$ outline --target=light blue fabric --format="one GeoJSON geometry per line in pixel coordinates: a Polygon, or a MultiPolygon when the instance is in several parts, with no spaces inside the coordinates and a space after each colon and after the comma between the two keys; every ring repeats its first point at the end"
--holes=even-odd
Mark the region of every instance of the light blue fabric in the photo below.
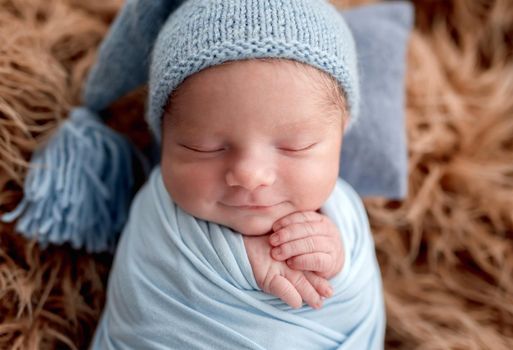
{"type": "Polygon", "coordinates": [[[100,46],[96,62],[89,72],[83,95],[84,105],[93,110],[103,110],[115,101],[136,88],[147,83],[149,74],[150,56],[157,36],[169,15],[181,4],[184,0],[126,0],[115,19],[100,46]]]}
{"type": "Polygon", "coordinates": [[[361,96],[360,118],[353,128],[346,133],[340,161],[340,176],[354,187],[361,196],[382,196],[392,199],[401,199],[406,197],[408,189],[408,170],[405,113],[405,91],[404,84],[406,68],[406,50],[409,36],[413,23],[413,9],[411,3],[401,2],[386,2],[341,12],[353,33],[357,47],[360,76],[361,96]]]}
{"type": "Polygon", "coordinates": [[[307,306],[294,310],[275,297],[261,291],[256,284],[245,250],[241,235],[223,226],[200,220],[184,212],[172,201],[164,187],[159,166],[136,197],[131,208],[131,215],[120,242],[109,280],[107,302],[92,344],[92,349],[345,349],[363,350],[383,348],[385,321],[381,281],[368,222],[362,202],[352,188],[341,179],[321,210],[333,220],[340,229],[346,252],[346,261],[342,272],[330,281],[334,289],[334,296],[326,300],[322,309],[315,310],[307,306]]]}

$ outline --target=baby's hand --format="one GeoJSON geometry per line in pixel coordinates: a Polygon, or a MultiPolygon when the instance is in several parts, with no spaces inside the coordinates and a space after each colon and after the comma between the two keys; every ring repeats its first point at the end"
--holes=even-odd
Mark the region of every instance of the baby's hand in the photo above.
{"type": "Polygon", "coordinates": [[[272,258],[270,253],[272,248],[269,242],[268,234],[264,236],[242,236],[248,257],[256,280],[259,287],[265,292],[275,295],[294,308],[301,307],[303,300],[312,307],[317,309],[322,307],[322,297],[331,297],[332,291],[328,281],[312,272],[304,271],[299,271],[289,268],[285,262],[276,260],[272,258]]]}
{"type": "Polygon", "coordinates": [[[295,270],[308,271],[312,271],[324,278],[328,279],[334,276],[341,271],[345,260],[343,247],[340,232],[334,223],[326,216],[313,211],[306,211],[304,212],[296,212],[286,216],[276,221],[272,228],[274,232],[269,238],[269,242],[274,248],[272,251],[272,257],[279,261],[286,261],[287,265],[295,270]]]}

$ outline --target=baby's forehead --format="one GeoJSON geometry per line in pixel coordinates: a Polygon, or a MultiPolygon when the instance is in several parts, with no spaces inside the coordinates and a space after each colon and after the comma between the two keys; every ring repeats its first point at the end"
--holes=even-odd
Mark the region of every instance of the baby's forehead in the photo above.
{"type": "Polygon", "coordinates": [[[333,112],[333,107],[336,103],[336,84],[324,73],[311,66],[290,60],[279,59],[260,59],[256,60],[235,61],[208,68],[189,77],[173,92],[166,108],[166,114],[172,116],[174,123],[196,124],[202,120],[197,116],[210,116],[215,113],[218,120],[233,118],[233,113],[240,113],[242,118],[248,114],[258,117],[258,113],[271,113],[276,116],[276,127],[281,127],[285,124],[296,129],[308,128],[319,122],[325,123],[328,115],[333,112]]]}
{"type": "MultiPolygon", "coordinates": [[[[327,78],[327,74],[312,66],[294,60],[282,59],[262,58],[264,59],[255,59],[225,62],[221,64],[209,67],[189,77],[183,82],[179,86],[175,91],[179,93],[182,90],[187,90],[191,85],[200,84],[207,86],[210,88],[218,86],[220,82],[223,82],[229,79],[231,84],[241,81],[247,85],[258,78],[263,80],[274,81],[285,78],[291,84],[302,85],[316,91],[320,90],[315,85],[320,83],[323,78],[327,78]]],[[[273,88],[269,84],[267,88],[273,88]]]]}

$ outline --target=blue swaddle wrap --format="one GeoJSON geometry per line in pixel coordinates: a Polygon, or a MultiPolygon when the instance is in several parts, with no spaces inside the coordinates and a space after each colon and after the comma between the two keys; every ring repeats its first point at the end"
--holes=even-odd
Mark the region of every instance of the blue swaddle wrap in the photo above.
{"type": "Polygon", "coordinates": [[[260,290],[254,278],[241,235],[224,226],[198,219],[181,210],[171,199],[163,184],[160,167],[156,167],[147,182],[137,195],[132,205],[129,219],[121,238],[109,280],[107,303],[92,344],[93,349],[334,349],[383,349],[385,318],[381,279],[367,218],[361,200],[346,182],[339,180],[334,190],[321,210],[334,221],[341,231],[346,253],[345,265],[341,273],[330,279],[335,294],[325,301],[322,309],[315,310],[307,306],[294,310],[279,299],[260,290]]]}

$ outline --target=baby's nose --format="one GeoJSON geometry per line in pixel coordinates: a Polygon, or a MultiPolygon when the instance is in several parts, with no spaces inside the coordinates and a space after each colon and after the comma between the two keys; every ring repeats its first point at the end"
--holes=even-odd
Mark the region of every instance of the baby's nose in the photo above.
{"type": "Polygon", "coordinates": [[[240,186],[250,191],[252,191],[261,186],[270,186],[276,181],[276,175],[269,162],[261,161],[254,159],[246,159],[237,162],[228,170],[225,177],[226,179],[226,183],[230,186],[240,186]]]}

